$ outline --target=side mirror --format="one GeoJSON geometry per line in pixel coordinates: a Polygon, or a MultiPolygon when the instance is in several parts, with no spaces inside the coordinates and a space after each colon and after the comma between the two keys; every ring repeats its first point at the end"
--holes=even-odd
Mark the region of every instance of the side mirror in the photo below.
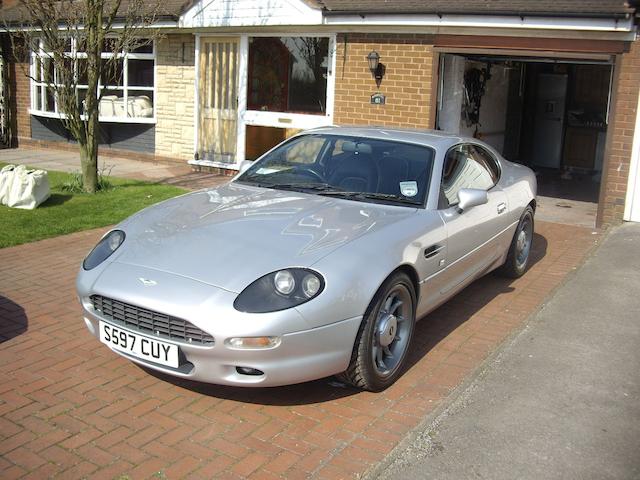
{"type": "Polygon", "coordinates": [[[458,193],[458,211],[462,212],[472,207],[482,205],[488,203],[488,196],[487,191],[479,189],[463,188],[458,193]]]}

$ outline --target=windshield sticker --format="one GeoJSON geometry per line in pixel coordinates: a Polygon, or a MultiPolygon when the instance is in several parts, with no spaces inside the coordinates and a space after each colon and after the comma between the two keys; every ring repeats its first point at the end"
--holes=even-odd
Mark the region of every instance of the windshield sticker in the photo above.
{"type": "Polygon", "coordinates": [[[263,168],[258,169],[255,173],[259,175],[266,175],[278,172],[282,169],[275,168],[261,167],[263,168]]]}
{"type": "Polygon", "coordinates": [[[401,193],[406,197],[413,197],[417,195],[418,191],[417,182],[415,181],[407,181],[403,182],[399,183],[401,193]]]}

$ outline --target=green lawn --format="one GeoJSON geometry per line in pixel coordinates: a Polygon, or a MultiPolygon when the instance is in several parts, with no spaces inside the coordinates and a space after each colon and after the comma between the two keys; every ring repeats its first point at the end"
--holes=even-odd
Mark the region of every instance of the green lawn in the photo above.
{"type": "MultiPolygon", "coordinates": [[[[94,195],[84,194],[74,194],[64,191],[60,186],[70,179],[70,175],[62,172],[48,171],[52,197],[34,210],[15,209],[0,205],[0,248],[16,245],[65,234],[114,224],[147,206],[186,192],[186,190],[176,187],[133,180],[109,178],[114,188],[94,195]]],[[[0,163],[0,168],[6,164],[0,163]]]]}

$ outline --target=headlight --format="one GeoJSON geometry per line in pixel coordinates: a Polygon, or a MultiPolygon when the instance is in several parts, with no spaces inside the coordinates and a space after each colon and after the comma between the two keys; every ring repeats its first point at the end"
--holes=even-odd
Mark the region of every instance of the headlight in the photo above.
{"type": "Polygon", "coordinates": [[[249,313],[267,313],[287,309],[307,302],[321,293],[324,287],[324,279],[315,271],[299,268],[292,268],[270,273],[260,278],[248,286],[239,294],[234,303],[234,309],[249,313]]]}
{"type": "Polygon", "coordinates": [[[125,233],[120,230],[113,230],[103,237],[97,245],[92,250],[83,261],[83,268],[86,270],[91,270],[100,264],[109,257],[112,253],[116,251],[123,242],[125,238],[125,233]]]}

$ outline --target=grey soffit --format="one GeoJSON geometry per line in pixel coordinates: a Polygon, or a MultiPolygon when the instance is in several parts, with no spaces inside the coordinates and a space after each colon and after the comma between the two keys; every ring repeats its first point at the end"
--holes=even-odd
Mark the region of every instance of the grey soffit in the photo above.
{"type": "Polygon", "coordinates": [[[414,14],[461,14],[484,15],[508,15],[594,17],[599,16],[613,17],[630,15],[636,10],[623,0],[498,0],[397,0],[318,0],[327,14],[397,14],[401,13],[414,14]]]}

